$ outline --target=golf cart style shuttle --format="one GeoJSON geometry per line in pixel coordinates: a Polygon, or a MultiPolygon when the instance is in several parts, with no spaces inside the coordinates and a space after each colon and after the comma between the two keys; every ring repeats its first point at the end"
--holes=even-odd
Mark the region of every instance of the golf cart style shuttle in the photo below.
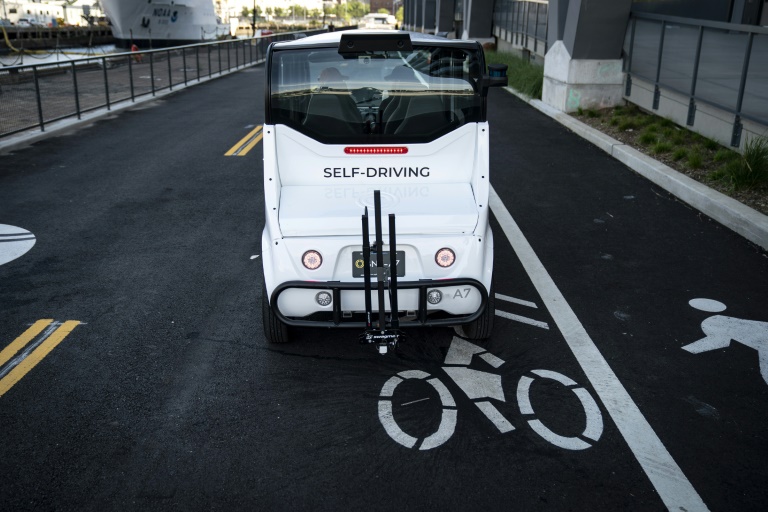
{"type": "Polygon", "coordinates": [[[288,342],[289,326],[367,328],[364,342],[393,346],[402,326],[451,326],[468,339],[488,338],[493,324],[493,238],[489,224],[489,130],[486,118],[487,87],[506,84],[505,66],[494,67],[488,75],[480,43],[405,32],[345,31],[271,44],[267,53],[266,116],[263,134],[266,224],[261,238],[264,281],[262,304],[265,333],[269,342],[288,342]]]}

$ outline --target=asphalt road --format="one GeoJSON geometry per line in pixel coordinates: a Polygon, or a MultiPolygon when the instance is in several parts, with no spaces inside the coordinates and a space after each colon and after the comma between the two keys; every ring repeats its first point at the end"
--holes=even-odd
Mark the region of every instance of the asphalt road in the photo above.
{"type": "Polygon", "coordinates": [[[499,427],[477,407],[443,365],[462,342],[450,329],[413,330],[397,354],[380,355],[357,344],[354,331],[302,330],[290,345],[269,345],[262,336],[260,238],[263,221],[260,147],[239,158],[223,154],[263,120],[263,68],[258,67],[200,85],[0,158],[0,222],[33,232],[37,242],[27,254],[0,266],[0,349],[9,346],[40,320],[77,321],[55,347],[0,397],[2,434],[0,495],[7,510],[360,510],[596,510],[658,510],[680,503],[717,510],[764,510],[767,504],[768,384],[760,370],[758,349],[768,359],[768,256],[748,242],[696,212],[503,90],[491,92],[492,183],[500,201],[493,207],[496,254],[496,292],[515,301],[499,299],[494,337],[480,347],[463,346],[474,354],[464,366],[500,378],[504,399],[492,402],[513,429],[499,427]],[[405,378],[388,398],[383,390],[394,375],[407,371],[425,371],[443,382],[456,404],[456,432],[434,449],[420,449],[449,413],[432,380],[405,378]],[[694,354],[681,348],[706,337],[701,323],[709,319],[708,333],[726,331],[735,339],[729,346],[694,354]],[[378,416],[382,401],[390,403],[395,424],[419,439],[415,449],[395,442],[378,416]],[[509,241],[510,218],[523,237],[509,241]],[[727,306],[726,312],[701,311],[688,303],[703,307],[727,306]]]}

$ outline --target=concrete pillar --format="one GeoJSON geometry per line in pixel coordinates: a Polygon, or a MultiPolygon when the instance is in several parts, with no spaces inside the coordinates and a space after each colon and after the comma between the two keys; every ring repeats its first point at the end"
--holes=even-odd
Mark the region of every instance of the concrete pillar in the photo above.
{"type": "Polygon", "coordinates": [[[423,24],[423,18],[424,20],[423,13],[424,13],[423,8],[423,4],[425,0],[415,0],[414,3],[414,21],[413,25],[415,31],[421,31],[423,24]]]}
{"type": "Polygon", "coordinates": [[[463,3],[463,31],[461,38],[484,42],[484,40],[492,40],[492,28],[493,16],[492,18],[494,0],[457,0],[463,3]]]}
{"type": "Polygon", "coordinates": [[[454,31],[454,18],[455,0],[437,0],[436,9],[437,14],[436,25],[436,33],[449,33],[454,31]]]}
{"type": "Polygon", "coordinates": [[[564,112],[573,112],[579,109],[606,108],[620,104],[623,100],[623,77],[621,52],[632,0],[549,0],[550,47],[545,57],[542,101],[564,112]]]}
{"type": "Polygon", "coordinates": [[[548,27],[547,42],[547,47],[550,48],[559,40],[563,40],[563,36],[565,31],[565,23],[569,0],[554,0],[549,3],[548,8],[548,16],[547,23],[548,27]]]}
{"type": "Polygon", "coordinates": [[[403,17],[404,15],[403,24],[403,28],[407,30],[411,30],[413,26],[413,5],[416,0],[404,0],[403,5],[403,17]]]}
{"type": "Polygon", "coordinates": [[[421,32],[428,33],[435,34],[436,16],[436,0],[423,0],[422,21],[421,32]]]}

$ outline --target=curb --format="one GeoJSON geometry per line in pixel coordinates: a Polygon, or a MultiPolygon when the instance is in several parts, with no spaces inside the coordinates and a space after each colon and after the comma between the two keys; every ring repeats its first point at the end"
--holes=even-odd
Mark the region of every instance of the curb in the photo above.
{"type": "Polygon", "coordinates": [[[576,134],[595,145],[639,174],[691,206],[765,250],[768,250],[768,216],[761,213],[721,193],[716,191],[619,141],[538,100],[529,98],[510,87],[504,87],[507,91],[558,122],[576,134]]]}

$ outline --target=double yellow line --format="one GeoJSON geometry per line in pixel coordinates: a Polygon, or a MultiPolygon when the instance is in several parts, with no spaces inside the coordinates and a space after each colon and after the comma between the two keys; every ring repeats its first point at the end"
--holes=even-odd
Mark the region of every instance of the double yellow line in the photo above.
{"type": "Polygon", "coordinates": [[[2,396],[54,349],[81,322],[72,320],[62,322],[56,322],[52,319],[43,319],[36,322],[20,336],[14,340],[11,344],[0,352],[0,374],[5,374],[0,380],[0,396],[2,396]],[[11,361],[13,357],[33,340],[37,342],[31,344],[29,349],[11,361]]]}
{"type": "Polygon", "coordinates": [[[263,137],[263,125],[259,125],[247,135],[243,138],[234,146],[230,150],[225,153],[225,156],[244,156],[260,142],[263,137]]]}

